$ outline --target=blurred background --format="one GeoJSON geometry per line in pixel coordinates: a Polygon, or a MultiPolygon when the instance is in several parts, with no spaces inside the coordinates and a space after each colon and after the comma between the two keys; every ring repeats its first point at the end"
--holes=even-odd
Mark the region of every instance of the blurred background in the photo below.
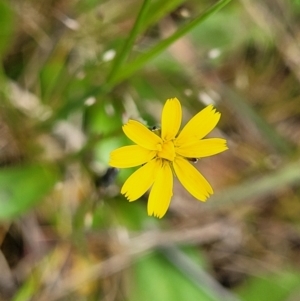
{"type": "Polygon", "coordinates": [[[150,300],[257,301],[300,301],[300,77],[300,1],[270,0],[205,0],[201,1],[191,0],[109,0],[0,0],[0,246],[0,300],[63,300],[146,301],[150,300]],[[130,118],[142,121],[149,126],[159,125],[162,106],[170,97],[177,97],[183,105],[183,124],[208,104],[212,104],[223,114],[217,128],[211,133],[211,137],[222,137],[228,140],[229,150],[219,155],[202,159],[195,165],[213,186],[215,193],[206,203],[196,201],[176,181],[171,206],[163,220],[147,216],[147,195],[130,204],[120,193],[120,187],[133,170],[116,171],[108,168],[109,151],[129,143],[120,127],[130,118]]]}

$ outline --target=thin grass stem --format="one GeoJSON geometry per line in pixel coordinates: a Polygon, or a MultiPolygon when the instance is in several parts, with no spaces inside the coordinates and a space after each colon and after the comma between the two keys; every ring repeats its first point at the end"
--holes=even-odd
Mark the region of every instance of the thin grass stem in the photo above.
{"type": "Polygon", "coordinates": [[[174,34],[160,42],[149,51],[141,55],[134,61],[125,65],[120,71],[115,77],[111,79],[110,84],[115,85],[126,79],[140,69],[147,63],[152,59],[164,51],[172,44],[179,39],[185,35],[195,27],[203,22],[212,15],[228,4],[232,0],[220,0],[220,1],[205,11],[205,12],[177,30],[174,34]]]}
{"type": "Polygon", "coordinates": [[[120,69],[124,63],[128,56],[132,48],[137,36],[139,33],[144,21],[144,18],[148,9],[150,5],[151,0],[144,0],[143,4],[140,10],[134,25],[130,33],[128,38],[125,42],[122,49],[121,50],[117,55],[115,59],[110,73],[108,76],[107,80],[107,84],[108,84],[115,81],[115,77],[117,76],[120,69]]]}

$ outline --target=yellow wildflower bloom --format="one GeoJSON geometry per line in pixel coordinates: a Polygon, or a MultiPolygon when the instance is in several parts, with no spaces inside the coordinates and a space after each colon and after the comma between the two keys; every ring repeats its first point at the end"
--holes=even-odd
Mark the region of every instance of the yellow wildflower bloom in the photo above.
{"type": "Polygon", "coordinates": [[[143,124],[134,120],[130,120],[122,128],[127,137],[136,144],[119,148],[111,152],[109,164],[114,167],[121,168],[126,168],[140,166],[125,182],[120,192],[130,201],[134,201],[139,198],[152,186],[149,196],[148,203],[148,215],[153,215],[159,218],[164,216],[170,204],[173,187],[173,172],[187,191],[198,200],[205,201],[213,192],[211,185],[188,160],[210,156],[227,150],[226,139],[216,138],[203,139],[217,124],[220,118],[220,113],[216,112],[213,106],[209,105],[193,117],[186,125],[178,135],[182,117],[181,104],[177,98],[167,99],[162,112],[161,121],[161,130],[159,135],[150,130],[143,124]]]}

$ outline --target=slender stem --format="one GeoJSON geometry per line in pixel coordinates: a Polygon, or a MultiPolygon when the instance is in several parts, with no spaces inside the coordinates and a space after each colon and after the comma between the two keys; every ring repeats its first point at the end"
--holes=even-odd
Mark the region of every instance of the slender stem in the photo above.
{"type": "Polygon", "coordinates": [[[143,4],[140,11],[138,15],[135,23],[132,29],[128,38],[125,42],[120,52],[116,57],[113,64],[112,69],[107,79],[107,84],[109,85],[110,83],[115,81],[115,77],[117,76],[119,71],[121,67],[124,63],[128,56],[132,48],[134,43],[137,36],[140,31],[141,26],[143,25],[143,21],[150,4],[151,0],[144,0],[143,4]]]}
{"type": "Polygon", "coordinates": [[[229,3],[232,0],[221,0],[208,9],[201,15],[197,17],[193,20],[187,24],[178,29],[174,34],[164,40],[160,42],[149,51],[141,55],[134,61],[124,66],[116,77],[112,79],[110,83],[114,85],[117,84],[130,76],[145,65],[148,62],[156,56],[168,48],[172,44],[191,30],[197,25],[201,23],[214,13],[216,12],[229,3]]]}
{"type": "Polygon", "coordinates": [[[247,200],[251,201],[256,198],[262,198],[268,195],[273,194],[280,190],[293,185],[299,185],[300,179],[300,161],[299,159],[294,162],[287,164],[281,168],[276,171],[273,171],[268,174],[261,177],[247,180],[243,181],[241,184],[227,188],[218,192],[209,199],[211,200],[204,205],[210,208],[214,208],[229,205],[237,205],[238,202],[244,202],[247,200]]]}

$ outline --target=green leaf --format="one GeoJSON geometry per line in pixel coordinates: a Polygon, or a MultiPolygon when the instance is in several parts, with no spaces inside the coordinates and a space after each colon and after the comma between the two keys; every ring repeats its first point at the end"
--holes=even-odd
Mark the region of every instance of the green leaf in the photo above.
{"type": "Polygon", "coordinates": [[[86,113],[86,126],[89,132],[95,134],[108,135],[112,134],[121,130],[122,126],[122,114],[124,110],[122,106],[120,106],[120,101],[115,105],[110,101],[104,101],[100,103],[97,103],[87,108],[86,113]]]}
{"type": "Polygon", "coordinates": [[[39,285],[35,277],[29,277],[27,281],[24,283],[22,285],[15,295],[12,299],[12,301],[27,301],[32,300],[32,296],[36,293],[37,290],[39,285]]]}
{"type": "Polygon", "coordinates": [[[143,229],[145,224],[146,225],[158,226],[158,220],[148,216],[147,211],[146,198],[142,198],[135,202],[129,202],[122,194],[106,203],[110,206],[110,210],[117,224],[130,230],[137,231],[143,229]]]}
{"type": "Polygon", "coordinates": [[[0,26],[1,30],[0,37],[0,55],[8,48],[10,40],[12,39],[12,36],[14,28],[13,26],[14,24],[14,16],[13,12],[11,8],[7,3],[7,1],[2,1],[0,0],[0,26]]]}
{"type": "Polygon", "coordinates": [[[141,300],[146,301],[151,300],[175,301],[190,300],[213,301],[219,301],[218,297],[214,297],[214,293],[208,293],[209,289],[205,290],[198,286],[181,271],[169,262],[158,252],[137,261],[132,268],[132,274],[133,278],[132,280],[133,286],[129,288],[131,295],[129,299],[133,301],[137,301],[141,300]]]}
{"type": "Polygon", "coordinates": [[[259,300],[270,301],[282,301],[286,300],[299,290],[300,284],[300,276],[298,272],[294,271],[282,271],[277,274],[265,275],[262,277],[256,277],[252,278],[244,285],[239,289],[239,294],[243,299],[245,301],[255,301],[259,300]]]}
{"type": "Polygon", "coordinates": [[[59,90],[64,83],[64,80],[66,76],[67,72],[66,72],[63,58],[59,57],[56,57],[46,63],[41,70],[40,76],[41,86],[41,87],[43,98],[42,98],[44,102],[48,102],[51,98],[52,94],[55,90],[59,90]],[[61,76],[63,73],[64,77],[61,76]]]}
{"type": "Polygon", "coordinates": [[[22,166],[0,169],[0,220],[10,219],[21,214],[35,205],[52,189],[57,179],[57,172],[50,167],[35,165],[25,165],[27,166],[22,166]]]}

